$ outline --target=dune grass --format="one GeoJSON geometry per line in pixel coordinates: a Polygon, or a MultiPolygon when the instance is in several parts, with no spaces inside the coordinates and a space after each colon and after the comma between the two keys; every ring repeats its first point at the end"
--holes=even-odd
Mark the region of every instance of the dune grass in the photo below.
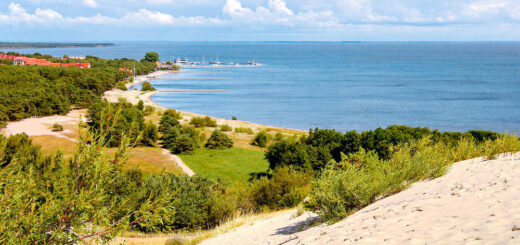
{"type": "Polygon", "coordinates": [[[224,150],[209,150],[204,148],[202,149],[198,149],[191,155],[182,154],[178,156],[192,169],[198,174],[215,180],[219,179],[226,182],[239,184],[247,182],[251,173],[260,172],[265,172],[268,168],[268,162],[264,158],[264,152],[262,151],[253,150],[238,148],[232,148],[224,150]]]}

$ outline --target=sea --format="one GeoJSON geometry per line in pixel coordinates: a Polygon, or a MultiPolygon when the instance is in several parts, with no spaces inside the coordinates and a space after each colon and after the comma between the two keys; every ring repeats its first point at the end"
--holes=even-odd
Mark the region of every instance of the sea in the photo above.
{"type": "Polygon", "coordinates": [[[159,93],[153,96],[152,100],[165,107],[223,118],[231,118],[274,126],[306,130],[313,128],[328,128],[344,132],[352,130],[363,131],[391,125],[405,125],[415,127],[427,127],[444,131],[491,130],[501,132],[520,132],[520,42],[115,42],[117,46],[90,48],[21,49],[2,50],[24,53],[38,52],[44,54],[78,56],[92,55],[104,58],[123,58],[142,59],[147,51],[158,52],[162,61],[185,58],[191,61],[217,61],[229,63],[246,63],[254,60],[259,66],[232,66],[183,68],[181,73],[170,74],[151,82],[157,90],[223,90],[227,92],[159,93]]]}

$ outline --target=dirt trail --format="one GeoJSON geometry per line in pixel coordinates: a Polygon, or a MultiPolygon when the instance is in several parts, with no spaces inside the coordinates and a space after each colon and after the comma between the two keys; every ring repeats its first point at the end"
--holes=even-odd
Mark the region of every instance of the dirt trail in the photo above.
{"type": "Polygon", "coordinates": [[[316,218],[308,214],[292,219],[295,211],[288,211],[279,215],[239,227],[230,232],[205,241],[201,244],[404,244],[520,244],[520,153],[512,155],[502,156],[498,160],[486,161],[475,159],[455,163],[445,176],[432,180],[417,183],[405,191],[378,201],[355,213],[338,223],[328,226],[323,224],[309,229],[304,226],[316,218]]]}
{"type": "Polygon", "coordinates": [[[165,155],[168,155],[173,162],[182,169],[184,173],[185,173],[190,177],[195,175],[195,172],[192,170],[183,162],[181,158],[180,158],[176,155],[171,153],[170,151],[166,149],[162,149],[162,153],[165,155]]]}

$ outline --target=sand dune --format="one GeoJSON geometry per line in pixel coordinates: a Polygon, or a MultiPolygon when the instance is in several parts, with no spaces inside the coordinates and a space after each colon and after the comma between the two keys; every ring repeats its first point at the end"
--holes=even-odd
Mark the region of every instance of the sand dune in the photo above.
{"type": "Polygon", "coordinates": [[[498,160],[486,161],[475,159],[459,162],[453,165],[448,174],[440,178],[415,184],[405,191],[378,201],[343,220],[330,226],[321,225],[307,229],[303,226],[316,218],[308,214],[293,218],[295,211],[288,211],[279,215],[242,226],[230,232],[204,242],[201,244],[520,244],[520,154],[501,156],[498,160]]]}

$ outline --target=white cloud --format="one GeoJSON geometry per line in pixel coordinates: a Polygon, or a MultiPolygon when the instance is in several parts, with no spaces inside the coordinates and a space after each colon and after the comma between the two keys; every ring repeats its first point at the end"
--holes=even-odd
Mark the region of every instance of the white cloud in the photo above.
{"type": "Polygon", "coordinates": [[[173,0],[146,0],[146,3],[151,4],[169,4],[173,3],[173,0]]]}
{"type": "Polygon", "coordinates": [[[93,8],[97,8],[98,6],[98,2],[97,4],[96,0],[83,0],[84,5],[86,5],[88,7],[93,8]]]}

